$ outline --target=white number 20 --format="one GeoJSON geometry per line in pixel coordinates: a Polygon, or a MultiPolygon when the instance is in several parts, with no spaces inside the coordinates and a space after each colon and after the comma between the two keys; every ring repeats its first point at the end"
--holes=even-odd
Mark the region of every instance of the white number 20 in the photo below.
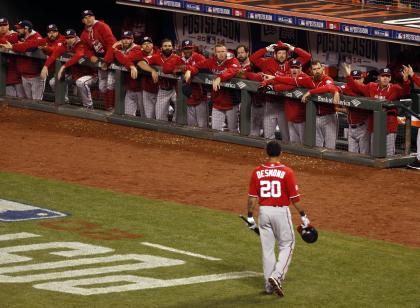
{"type": "Polygon", "coordinates": [[[260,196],[265,198],[269,198],[272,197],[277,198],[281,196],[281,185],[280,181],[261,181],[260,184],[261,185],[260,192],[260,196]]]}

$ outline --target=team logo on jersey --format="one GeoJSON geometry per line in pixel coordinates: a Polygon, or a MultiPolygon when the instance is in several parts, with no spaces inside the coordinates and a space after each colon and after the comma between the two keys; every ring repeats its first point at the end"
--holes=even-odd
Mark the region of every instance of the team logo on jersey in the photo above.
{"type": "Polygon", "coordinates": [[[47,209],[42,208],[20,203],[2,199],[0,199],[0,221],[9,222],[16,221],[20,221],[51,218],[63,217],[68,216],[67,214],[47,209]]]}

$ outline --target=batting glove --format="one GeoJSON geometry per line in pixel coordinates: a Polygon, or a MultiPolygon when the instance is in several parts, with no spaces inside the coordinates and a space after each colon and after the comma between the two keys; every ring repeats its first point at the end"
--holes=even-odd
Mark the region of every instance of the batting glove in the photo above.
{"type": "Polygon", "coordinates": [[[247,220],[246,218],[248,225],[248,227],[251,229],[256,229],[257,227],[256,223],[253,217],[247,217],[247,220]]]}
{"type": "Polygon", "coordinates": [[[300,217],[302,222],[302,228],[306,228],[310,225],[310,221],[306,214],[300,217]]]}
{"type": "Polygon", "coordinates": [[[277,45],[278,44],[272,44],[268,46],[267,45],[266,50],[269,52],[274,52],[274,50],[277,45]]]}

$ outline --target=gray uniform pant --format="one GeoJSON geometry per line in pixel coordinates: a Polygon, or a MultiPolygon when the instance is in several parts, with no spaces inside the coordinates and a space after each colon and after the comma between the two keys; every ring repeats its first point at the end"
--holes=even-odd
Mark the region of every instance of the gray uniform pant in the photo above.
{"type": "Polygon", "coordinates": [[[16,97],[23,98],[25,97],[25,93],[23,87],[21,83],[17,84],[9,85],[6,86],[6,96],[16,97]]]}
{"type": "Polygon", "coordinates": [[[361,125],[355,128],[352,128],[350,124],[349,126],[348,137],[348,151],[351,152],[363,154],[369,154],[370,152],[370,135],[367,129],[367,123],[363,123],[363,125],[361,125]]]}
{"type": "MultiPolygon", "coordinates": [[[[65,82],[66,80],[65,89],[65,102],[67,103],[69,102],[68,91],[68,85],[71,81],[71,75],[69,74],[67,75],[65,75],[65,82]]],[[[53,77],[49,80],[49,84],[52,90],[53,89],[55,92],[55,86],[56,82],[55,77],[53,77]]]]}
{"type": "Polygon", "coordinates": [[[264,138],[269,139],[275,139],[275,134],[276,126],[278,126],[280,130],[282,137],[282,141],[289,142],[290,138],[289,136],[289,132],[285,115],[284,109],[284,105],[281,101],[277,102],[266,101],[264,105],[264,116],[263,120],[264,132],[264,138]]]}
{"type": "Polygon", "coordinates": [[[127,90],[125,96],[125,114],[128,115],[136,116],[137,110],[139,110],[142,117],[144,117],[143,96],[143,95],[142,91],[137,91],[127,90]]]}
{"type": "Polygon", "coordinates": [[[251,119],[250,136],[256,137],[260,137],[260,133],[264,126],[263,124],[264,116],[264,109],[265,111],[264,105],[262,106],[256,106],[253,104],[251,104],[251,119]]]}
{"type": "Polygon", "coordinates": [[[108,90],[114,90],[115,88],[115,72],[111,70],[105,70],[99,69],[98,71],[99,85],[98,85],[100,92],[104,93],[108,90]]]}
{"type": "Polygon", "coordinates": [[[156,118],[157,120],[161,120],[168,121],[169,107],[171,101],[175,104],[177,95],[175,89],[166,90],[159,88],[157,95],[156,106],[156,112],[155,110],[156,118]]]}
{"type": "MultiPolygon", "coordinates": [[[[388,133],[386,136],[386,157],[389,157],[395,155],[395,149],[396,133],[388,133]]],[[[371,133],[371,140],[370,138],[371,144],[371,149],[373,149],[373,147],[374,133],[371,133]]]]}
{"type": "Polygon", "coordinates": [[[290,122],[289,120],[288,124],[290,140],[291,143],[303,144],[304,140],[305,122],[299,123],[290,122]]]}
{"type": "Polygon", "coordinates": [[[98,77],[89,75],[85,75],[87,76],[83,76],[76,80],[76,85],[84,107],[89,107],[93,106],[93,103],[91,95],[91,87],[98,81],[98,77]]]}
{"type": "Polygon", "coordinates": [[[24,91],[26,99],[27,98],[35,100],[42,100],[45,87],[45,84],[46,80],[38,76],[29,78],[25,77],[22,76],[22,84],[24,91]]]}
{"type": "Polygon", "coordinates": [[[209,117],[208,110],[208,106],[207,101],[202,101],[199,105],[193,106],[188,105],[187,108],[187,124],[190,126],[197,126],[201,128],[207,128],[208,126],[208,121],[209,117]]]}
{"type": "Polygon", "coordinates": [[[335,149],[336,145],[337,133],[337,117],[336,113],[322,116],[316,116],[316,147],[324,147],[330,149],[335,149]]]}
{"type": "Polygon", "coordinates": [[[290,264],[295,244],[295,239],[290,211],[288,206],[282,207],[260,206],[259,211],[259,223],[260,237],[262,248],[262,259],[266,290],[270,291],[268,280],[268,278],[273,277],[280,280],[284,280],[290,264]],[[275,245],[278,241],[279,249],[279,254],[277,260],[275,253],[275,245]]]}
{"type": "Polygon", "coordinates": [[[225,121],[227,121],[227,125],[229,130],[233,132],[237,132],[238,126],[238,111],[239,107],[240,106],[236,105],[230,110],[220,110],[213,108],[212,109],[212,129],[218,130],[222,130],[224,125],[225,121]]]}
{"type": "Polygon", "coordinates": [[[156,109],[157,94],[156,93],[152,93],[147,91],[143,91],[143,100],[144,112],[144,116],[149,119],[155,119],[156,117],[155,109],[156,109]]]}

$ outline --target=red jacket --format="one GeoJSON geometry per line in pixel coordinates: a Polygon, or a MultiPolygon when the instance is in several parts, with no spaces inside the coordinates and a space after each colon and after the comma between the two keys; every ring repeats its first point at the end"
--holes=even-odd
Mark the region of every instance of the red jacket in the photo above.
{"type": "MultiPolygon", "coordinates": [[[[122,49],[114,50],[114,55],[118,62],[124,65],[130,72],[130,67],[136,65],[133,63],[143,59],[143,55],[142,51],[141,46],[134,44],[127,49],[122,49]]],[[[140,80],[134,79],[133,80],[129,74],[125,76],[125,81],[124,81],[126,89],[128,90],[137,92],[142,91],[140,80]]]]}
{"type": "MultiPolygon", "coordinates": [[[[165,62],[170,61],[176,61],[171,59],[181,58],[179,56],[173,53],[168,57],[166,57],[161,53],[154,53],[152,56],[144,58],[144,61],[148,63],[150,65],[163,66],[165,62]]],[[[176,85],[177,81],[173,79],[161,78],[159,78],[158,84],[160,88],[164,90],[168,90],[173,89],[176,85]]]]}
{"type": "MultiPolygon", "coordinates": [[[[18,71],[17,72],[16,56],[7,56],[6,59],[6,70],[7,68],[6,77],[6,85],[12,85],[21,83],[21,77],[18,71]]],[[[10,31],[6,34],[2,35],[0,35],[0,44],[5,44],[3,43],[9,42],[12,44],[14,44],[18,42],[18,35],[15,31],[10,31]]]]}
{"type": "Polygon", "coordinates": [[[94,25],[90,27],[85,27],[80,36],[80,40],[92,50],[96,56],[103,57],[105,62],[108,64],[112,63],[114,59],[113,56],[114,55],[112,45],[117,41],[112,32],[111,28],[105,23],[101,21],[95,21],[94,25]]]}
{"type": "Polygon", "coordinates": [[[44,65],[48,67],[54,63],[56,59],[65,53],[72,53],[73,55],[63,66],[67,68],[71,67],[71,71],[72,79],[76,80],[83,76],[90,75],[94,75],[96,71],[94,68],[87,66],[77,65],[79,60],[85,56],[89,57],[93,55],[87,46],[79,40],[72,46],[67,46],[67,44],[62,44],[64,45],[59,46],[53,51],[52,55],[48,57],[44,65]]]}
{"type": "MultiPolygon", "coordinates": [[[[200,69],[207,69],[209,70],[218,77],[220,77],[221,81],[226,81],[234,77],[240,69],[240,65],[239,61],[235,58],[227,59],[219,64],[214,56],[196,64],[192,66],[188,66],[187,69],[190,70],[192,75],[194,75],[198,73],[200,69]]],[[[232,97],[229,89],[221,88],[216,92],[212,90],[211,97],[213,104],[213,108],[220,110],[231,110],[233,107],[232,101],[232,97]]]]}
{"type": "MultiPolygon", "coordinates": [[[[366,121],[369,117],[371,112],[369,110],[361,109],[350,107],[349,109],[348,107],[347,119],[349,124],[359,124],[366,121]]],[[[354,96],[360,96],[364,94],[355,91],[347,85],[343,85],[338,88],[342,91],[343,95],[354,96]]]]}
{"type": "MultiPolygon", "coordinates": [[[[387,87],[381,88],[378,83],[374,82],[370,82],[368,85],[356,83],[350,75],[347,79],[350,88],[363,94],[364,96],[379,99],[385,99],[390,101],[397,100],[404,96],[408,95],[410,91],[410,81],[408,80],[404,82],[403,87],[396,84],[389,84],[387,87]]],[[[392,109],[388,110],[387,121],[387,133],[396,133],[398,126],[397,113],[397,109],[392,109]]],[[[368,123],[368,130],[372,132],[373,130],[373,116],[370,115],[368,123]]]]}
{"type": "MultiPolygon", "coordinates": [[[[152,78],[147,76],[142,76],[141,79],[141,86],[143,90],[148,92],[151,93],[157,93],[158,91],[158,84],[154,83],[152,78]]],[[[151,55],[147,55],[147,54],[143,52],[143,57],[144,59],[152,57],[153,55],[157,53],[158,55],[159,51],[157,50],[153,50],[153,54],[151,55]]]]}
{"type": "MultiPolygon", "coordinates": [[[[27,57],[18,56],[16,60],[17,71],[21,76],[29,78],[37,77],[40,73],[40,69],[39,60],[27,57]]],[[[42,36],[37,32],[33,30],[22,42],[18,42],[13,45],[13,51],[22,53],[24,52],[33,51],[37,49],[42,43],[42,36]]]]}
{"type": "Polygon", "coordinates": [[[418,75],[414,74],[412,77],[413,82],[419,87],[420,87],[420,75],[418,75]]]}
{"type": "MultiPolygon", "coordinates": [[[[184,57],[172,57],[165,62],[162,67],[164,73],[168,74],[176,72],[178,70],[184,73],[187,65],[192,66],[196,64],[205,60],[205,57],[199,53],[193,52],[191,56],[187,59],[184,57]]],[[[201,84],[192,84],[192,93],[191,97],[187,99],[187,104],[191,106],[195,106],[199,104],[206,99],[205,95],[204,95],[201,84]]]]}
{"type": "MultiPolygon", "coordinates": [[[[326,75],[323,75],[321,80],[319,81],[315,81],[312,77],[312,89],[308,91],[312,95],[317,94],[330,93],[334,93],[338,91],[339,91],[338,87],[334,85],[334,82],[332,78],[326,75]]],[[[335,111],[335,107],[333,104],[325,103],[317,103],[317,114],[318,116],[322,116],[326,115],[333,114],[337,111],[335,111]]]]}

